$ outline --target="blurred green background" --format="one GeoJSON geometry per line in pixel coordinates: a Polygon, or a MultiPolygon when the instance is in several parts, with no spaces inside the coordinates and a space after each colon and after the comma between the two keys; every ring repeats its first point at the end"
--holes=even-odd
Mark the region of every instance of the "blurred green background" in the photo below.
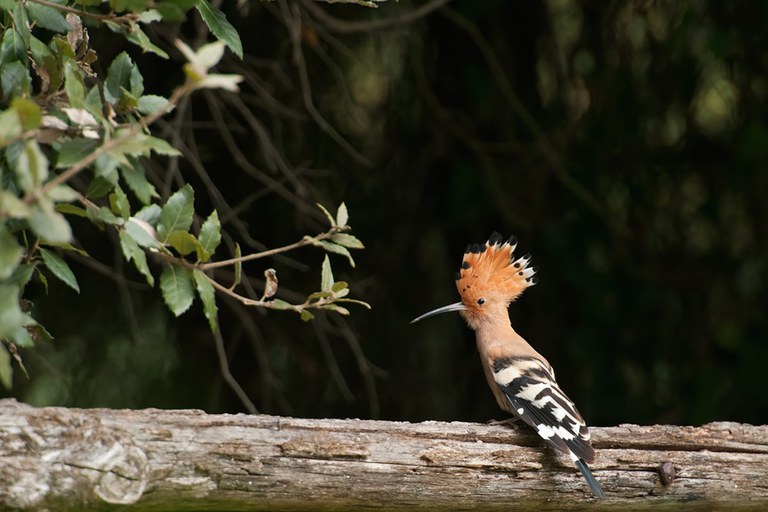
{"type": "MultiPolygon", "coordinates": [[[[503,418],[484,380],[471,332],[456,314],[409,325],[414,316],[457,300],[453,277],[467,243],[484,241],[492,231],[516,235],[539,267],[539,283],[509,308],[513,326],[555,366],[559,381],[590,424],[649,423],[698,424],[714,420],[768,423],[766,391],[768,231],[768,2],[570,1],[523,2],[458,0],[424,14],[434,2],[399,1],[374,9],[318,2],[224,2],[221,7],[240,32],[247,56],[242,62],[229,55],[220,69],[246,76],[240,94],[200,92],[155,131],[186,153],[179,174],[195,186],[198,211],[218,208],[228,235],[254,250],[286,244],[324,229],[315,201],[333,207],[346,200],[355,234],[367,245],[352,270],[343,258],[332,257],[336,277],[350,281],[353,295],[372,304],[371,312],[357,307],[349,319],[327,314],[308,324],[289,313],[254,311],[224,300],[220,306],[223,344],[232,374],[260,412],[308,417],[372,417],[397,420],[484,420],[503,418]]],[[[113,237],[74,220],[79,242],[103,267],[70,260],[81,284],[80,296],[55,281],[47,297],[41,285],[31,290],[35,314],[57,339],[23,354],[31,380],[16,372],[12,395],[32,403],[76,406],[198,408],[214,413],[248,410],[223,379],[214,341],[198,304],[177,321],[122,257],[113,237]]],[[[267,265],[277,269],[284,298],[317,290],[322,252],[305,248],[286,257],[245,266],[255,285],[267,265]]],[[[101,74],[115,54],[127,48],[142,68],[147,90],[165,94],[182,81],[180,56],[171,63],[143,55],[106,33],[93,30],[90,41],[99,51],[101,74]]],[[[170,52],[177,29],[195,46],[207,40],[201,23],[193,18],[180,27],[157,27],[150,37],[170,52]]],[[[177,185],[165,161],[151,164],[151,179],[166,195],[177,185]]]]}

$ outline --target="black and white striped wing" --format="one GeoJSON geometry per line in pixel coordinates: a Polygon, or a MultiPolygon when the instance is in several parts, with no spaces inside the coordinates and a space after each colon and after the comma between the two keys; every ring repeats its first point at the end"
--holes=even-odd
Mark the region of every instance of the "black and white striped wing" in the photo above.
{"type": "Polygon", "coordinates": [[[562,452],[570,455],[573,460],[581,459],[587,462],[592,462],[595,456],[587,426],[573,403],[563,392],[556,383],[552,368],[543,361],[534,357],[525,356],[500,359],[493,362],[492,367],[494,379],[510,406],[512,412],[536,430],[540,437],[562,452]]]}

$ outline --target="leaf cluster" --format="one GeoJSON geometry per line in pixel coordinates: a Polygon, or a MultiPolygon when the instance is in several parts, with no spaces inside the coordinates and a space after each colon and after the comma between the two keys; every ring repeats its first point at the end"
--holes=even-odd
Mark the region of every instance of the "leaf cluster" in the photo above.
{"type": "MultiPolygon", "coordinates": [[[[205,0],[122,0],[24,1],[0,0],[2,31],[0,38],[0,287],[0,381],[8,388],[11,383],[11,359],[21,362],[17,347],[26,348],[53,337],[31,316],[32,306],[24,297],[27,285],[35,279],[48,289],[50,275],[78,293],[81,286],[66,260],[67,252],[91,257],[76,245],[71,218],[83,218],[99,228],[116,232],[123,258],[132,263],[152,288],[157,280],[151,262],[160,262],[159,288],[171,312],[177,317],[189,309],[197,295],[212,330],[217,330],[216,291],[238,297],[249,304],[274,309],[292,309],[310,319],[308,309],[317,308],[348,314],[337,302],[352,302],[345,282],[325,284],[332,275],[327,257],[323,265],[323,288],[302,304],[291,304],[270,296],[258,301],[242,297],[235,291],[242,278],[242,262],[310,245],[345,256],[354,265],[349,250],[364,247],[349,233],[347,208],[342,205],[327,232],[286,247],[243,256],[237,244],[234,258],[212,262],[222,240],[222,226],[216,210],[204,216],[195,211],[193,187],[185,184],[164,200],[147,176],[145,165],[148,158],[178,158],[182,154],[164,139],[151,135],[150,126],[173,110],[182,98],[202,88],[237,92],[241,76],[212,73],[227,49],[242,59],[240,38],[223,13],[205,0]],[[185,79],[168,98],[146,91],[141,70],[126,51],[117,54],[101,77],[94,70],[101,56],[91,45],[89,31],[105,27],[141,49],[168,60],[168,53],[150,40],[143,28],[152,23],[183,22],[194,9],[217,40],[194,50],[179,40],[175,44],[185,59],[185,79]],[[236,280],[227,287],[217,281],[216,268],[233,266],[236,280]]],[[[277,294],[276,275],[271,283],[277,294]]]]}

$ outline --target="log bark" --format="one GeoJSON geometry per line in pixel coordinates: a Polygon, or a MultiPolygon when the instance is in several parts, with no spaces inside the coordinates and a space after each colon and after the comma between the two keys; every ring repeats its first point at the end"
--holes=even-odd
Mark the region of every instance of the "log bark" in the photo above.
{"type": "Polygon", "coordinates": [[[666,503],[670,510],[708,510],[721,506],[733,510],[768,510],[768,427],[722,422],[696,427],[624,425],[591,429],[598,459],[590,466],[609,497],[597,505],[581,476],[568,459],[547,448],[530,430],[502,425],[434,422],[412,423],[367,420],[301,419],[259,415],[209,415],[197,410],[134,410],[37,408],[11,400],[0,400],[0,508],[64,510],[102,509],[114,504],[132,505],[143,510],[286,510],[433,509],[576,510],[588,507],[600,510],[643,510],[666,503]]]}

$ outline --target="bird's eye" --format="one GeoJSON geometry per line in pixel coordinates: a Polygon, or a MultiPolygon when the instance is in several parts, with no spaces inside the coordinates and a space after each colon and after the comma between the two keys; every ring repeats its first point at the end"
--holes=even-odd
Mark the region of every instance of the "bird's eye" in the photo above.
{"type": "Polygon", "coordinates": [[[483,305],[486,302],[484,298],[480,298],[477,300],[477,304],[479,305],[483,305]]]}

